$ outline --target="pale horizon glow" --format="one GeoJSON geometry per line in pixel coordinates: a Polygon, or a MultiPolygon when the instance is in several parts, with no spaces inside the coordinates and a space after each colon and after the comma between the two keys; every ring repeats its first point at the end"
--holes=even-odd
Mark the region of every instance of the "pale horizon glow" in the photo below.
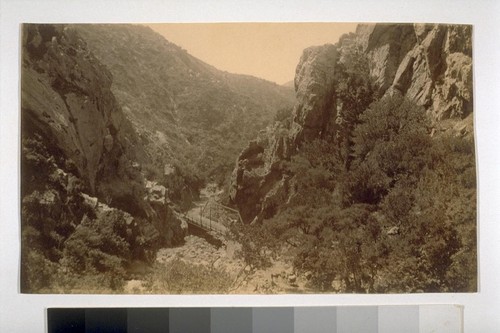
{"type": "Polygon", "coordinates": [[[168,23],[164,24],[146,24],[169,41],[181,47],[193,56],[221,70],[233,73],[250,75],[281,84],[294,80],[295,70],[303,50],[311,46],[336,43],[343,34],[355,31],[357,23],[168,23]]]}

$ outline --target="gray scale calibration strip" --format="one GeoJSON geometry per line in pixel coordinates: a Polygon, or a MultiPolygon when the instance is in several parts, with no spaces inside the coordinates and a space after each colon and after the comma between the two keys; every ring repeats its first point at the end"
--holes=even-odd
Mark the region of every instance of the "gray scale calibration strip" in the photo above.
{"type": "Polygon", "coordinates": [[[303,307],[239,307],[185,308],[47,308],[47,317],[48,333],[157,333],[329,333],[426,333],[430,332],[449,333],[462,333],[463,307],[452,305],[400,305],[396,306],[345,306],[303,307]]]}

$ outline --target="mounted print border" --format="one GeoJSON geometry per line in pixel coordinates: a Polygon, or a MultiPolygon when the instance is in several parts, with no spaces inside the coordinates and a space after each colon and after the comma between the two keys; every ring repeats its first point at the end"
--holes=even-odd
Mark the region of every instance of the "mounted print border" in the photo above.
{"type": "MultiPolygon", "coordinates": [[[[472,26],[439,24],[359,24],[352,31],[318,46],[308,45],[296,59],[295,77],[281,84],[250,76],[220,71],[167,39],[169,29],[201,27],[205,32],[221,25],[124,25],[26,24],[22,26],[21,79],[21,292],[31,293],[240,294],[311,293],[404,293],[477,291],[476,179],[473,113],[472,26]]],[[[218,34],[239,29],[271,43],[266,31],[307,28],[304,24],[225,24],[218,34]]],[[[226,41],[243,49],[243,37],[226,41]]],[[[315,28],[335,30],[335,24],[317,24],[315,28]]],[[[253,48],[252,59],[257,59],[260,48],[253,48]]]]}

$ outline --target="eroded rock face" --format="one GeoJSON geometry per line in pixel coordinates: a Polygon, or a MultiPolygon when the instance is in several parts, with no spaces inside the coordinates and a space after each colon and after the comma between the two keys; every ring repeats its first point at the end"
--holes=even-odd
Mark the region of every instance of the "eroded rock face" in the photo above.
{"type": "MultiPolygon", "coordinates": [[[[112,77],[109,71],[89,52],[85,43],[71,27],[60,25],[23,25],[21,104],[23,147],[23,196],[41,198],[39,202],[58,199],[50,193],[59,193],[59,197],[64,197],[66,192],[73,193],[71,197],[80,198],[80,192],[89,194],[85,200],[104,205],[122,213],[127,220],[132,216],[142,218],[140,223],[149,235],[145,238],[161,245],[170,245],[179,243],[184,235],[180,221],[166,201],[165,189],[152,188],[149,199],[145,201],[141,193],[146,190],[138,162],[143,162],[145,153],[129,121],[125,117],[111,90],[112,77]],[[45,171],[40,168],[44,166],[60,172],[65,181],[54,181],[55,173],[46,180],[43,176],[45,171]],[[74,189],[75,178],[79,189],[74,189]]],[[[80,223],[81,216],[75,213],[73,219],[75,224],[80,223]]],[[[58,205],[64,205],[65,198],[58,205]]]]}
{"type": "Polygon", "coordinates": [[[162,243],[168,246],[179,245],[187,234],[187,225],[183,223],[177,213],[170,206],[170,202],[167,189],[163,186],[153,182],[148,181],[146,184],[146,195],[145,200],[148,206],[147,212],[155,227],[163,239],[162,243]]]}
{"type": "Polygon", "coordinates": [[[358,37],[370,61],[371,74],[377,83],[381,93],[397,91],[401,93],[418,104],[425,107],[435,120],[443,120],[452,118],[463,119],[471,113],[473,100],[472,91],[472,33],[471,26],[457,25],[407,24],[409,25],[360,25],[357,30],[358,37]]]}
{"type": "Polygon", "coordinates": [[[260,133],[258,138],[250,143],[240,155],[233,176],[232,186],[230,190],[230,198],[239,208],[242,219],[246,222],[256,222],[274,215],[276,208],[288,199],[288,175],[283,174],[283,161],[289,159],[303,142],[312,140],[321,136],[330,130],[335,122],[334,75],[338,54],[335,46],[329,45],[316,47],[312,47],[305,50],[296,69],[296,75],[294,83],[297,98],[297,102],[294,108],[294,116],[291,125],[287,127],[280,123],[276,123],[260,133]]]}
{"type": "Polygon", "coordinates": [[[252,141],[249,145],[240,155],[237,161],[237,165],[233,172],[232,179],[232,184],[229,195],[234,204],[238,206],[241,216],[244,222],[251,222],[257,217],[256,221],[261,219],[266,216],[265,211],[269,207],[273,197],[280,193],[281,184],[286,182],[286,178],[282,173],[282,162],[287,159],[292,154],[291,150],[294,145],[288,129],[282,127],[277,124],[261,132],[257,140],[252,141]],[[259,215],[254,213],[259,211],[259,215]]]}
{"type": "MultiPolygon", "coordinates": [[[[447,128],[470,132],[473,99],[472,92],[472,32],[470,26],[421,24],[378,24],[359,26],[353,40],[368,58],[370,75],[375,82],[378,96],[395,93],[404,95],[426,109],[438,125],[445,122],[447,128]]],[[[342,107],[342,102],[335,99],[335,67],[338,59],[342,59],[341,46],[327,45],[305,49],[296,70],[295,87],[297,100],[291,125],[286,128],[278,124],[268,128],[240,154],[233,174],[230,198],[239,209],[244,222],[258,221],[272,216],[280,205],[285,204],[292,194],[289,190],[291,180],[283,173],[282,164],[294,154],[303,142],[322,137],[328,132],[330,138],[335,137],[337,108],[342,107]]]]}
{"type": "Polygon", "coordinates": [[[38,132],[58,146],[68,159],[72,160],[82,179],[86,181],[92,192],[96,190],[96,181],[100,166],[115,152],[122,151],[123,141],[133,132],[125,133],[130,127],[123,131],[123,127],[129,125],[110,90],[112,78],[109,72],[87,49],[84,41],[70,28],[59,25],[25,25],[23,33],[24,44],[21,89],[23,126],[26,132],[38,132]]]}
{"type": "Polygon", "coordinates": [[[400,63],[408,52],[412,49],[415,44],[416,40],[413,29],[411,25],[383,24],[375,25],[359,25],[356,31],[360,45],[367,56],[371,59],[370,74],[374,79],[379,91],[386,91],[392,84],[400,63]]]}
{"type": "Polygon", "coordinates": [[[312,47],[305,49],[296,69],[296,74],[294,83],[295,87],[297,102],[294,108],[294,124],[292,133],[294,140],[297,144],[303,140],[310,140],[315,138],[320,134],[327,130],[329,125],[333,107],[334,73],[334,68],[338,57],[338,53],[334,45],[323,45],[325,46],[312,47]]]}

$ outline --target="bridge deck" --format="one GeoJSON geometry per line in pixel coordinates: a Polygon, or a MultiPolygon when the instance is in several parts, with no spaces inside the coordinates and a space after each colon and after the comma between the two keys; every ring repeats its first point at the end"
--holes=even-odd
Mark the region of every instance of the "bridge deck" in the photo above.
{"type": "Polygon", "coordinates": [[[207,231],[213,231],[224,235],[228,229],[222,220],[219,220],[216,216],[222,217],[227,222],[235,221],[239,220],[241,224],[242,220],[238,210],[225,206],[217,202],[212,198],[208,198],[208,200],[196,203],[196,206],[184,214],[186,222],[207,231]],[[220,213],[221,210],[227,212],[220,215],[216,214],[217,209],[220,213]]]}
{"type": "Polygon", "coordinates": [[[227,227],[222,224],[199,215],[197,216],[194,214],[189,214],[192,212],[190,212],[184,216],[188,224],[192,224],[203,229],[207,231],[214,231],[221,234],[225,234],[227,230],[227,227]]]}

